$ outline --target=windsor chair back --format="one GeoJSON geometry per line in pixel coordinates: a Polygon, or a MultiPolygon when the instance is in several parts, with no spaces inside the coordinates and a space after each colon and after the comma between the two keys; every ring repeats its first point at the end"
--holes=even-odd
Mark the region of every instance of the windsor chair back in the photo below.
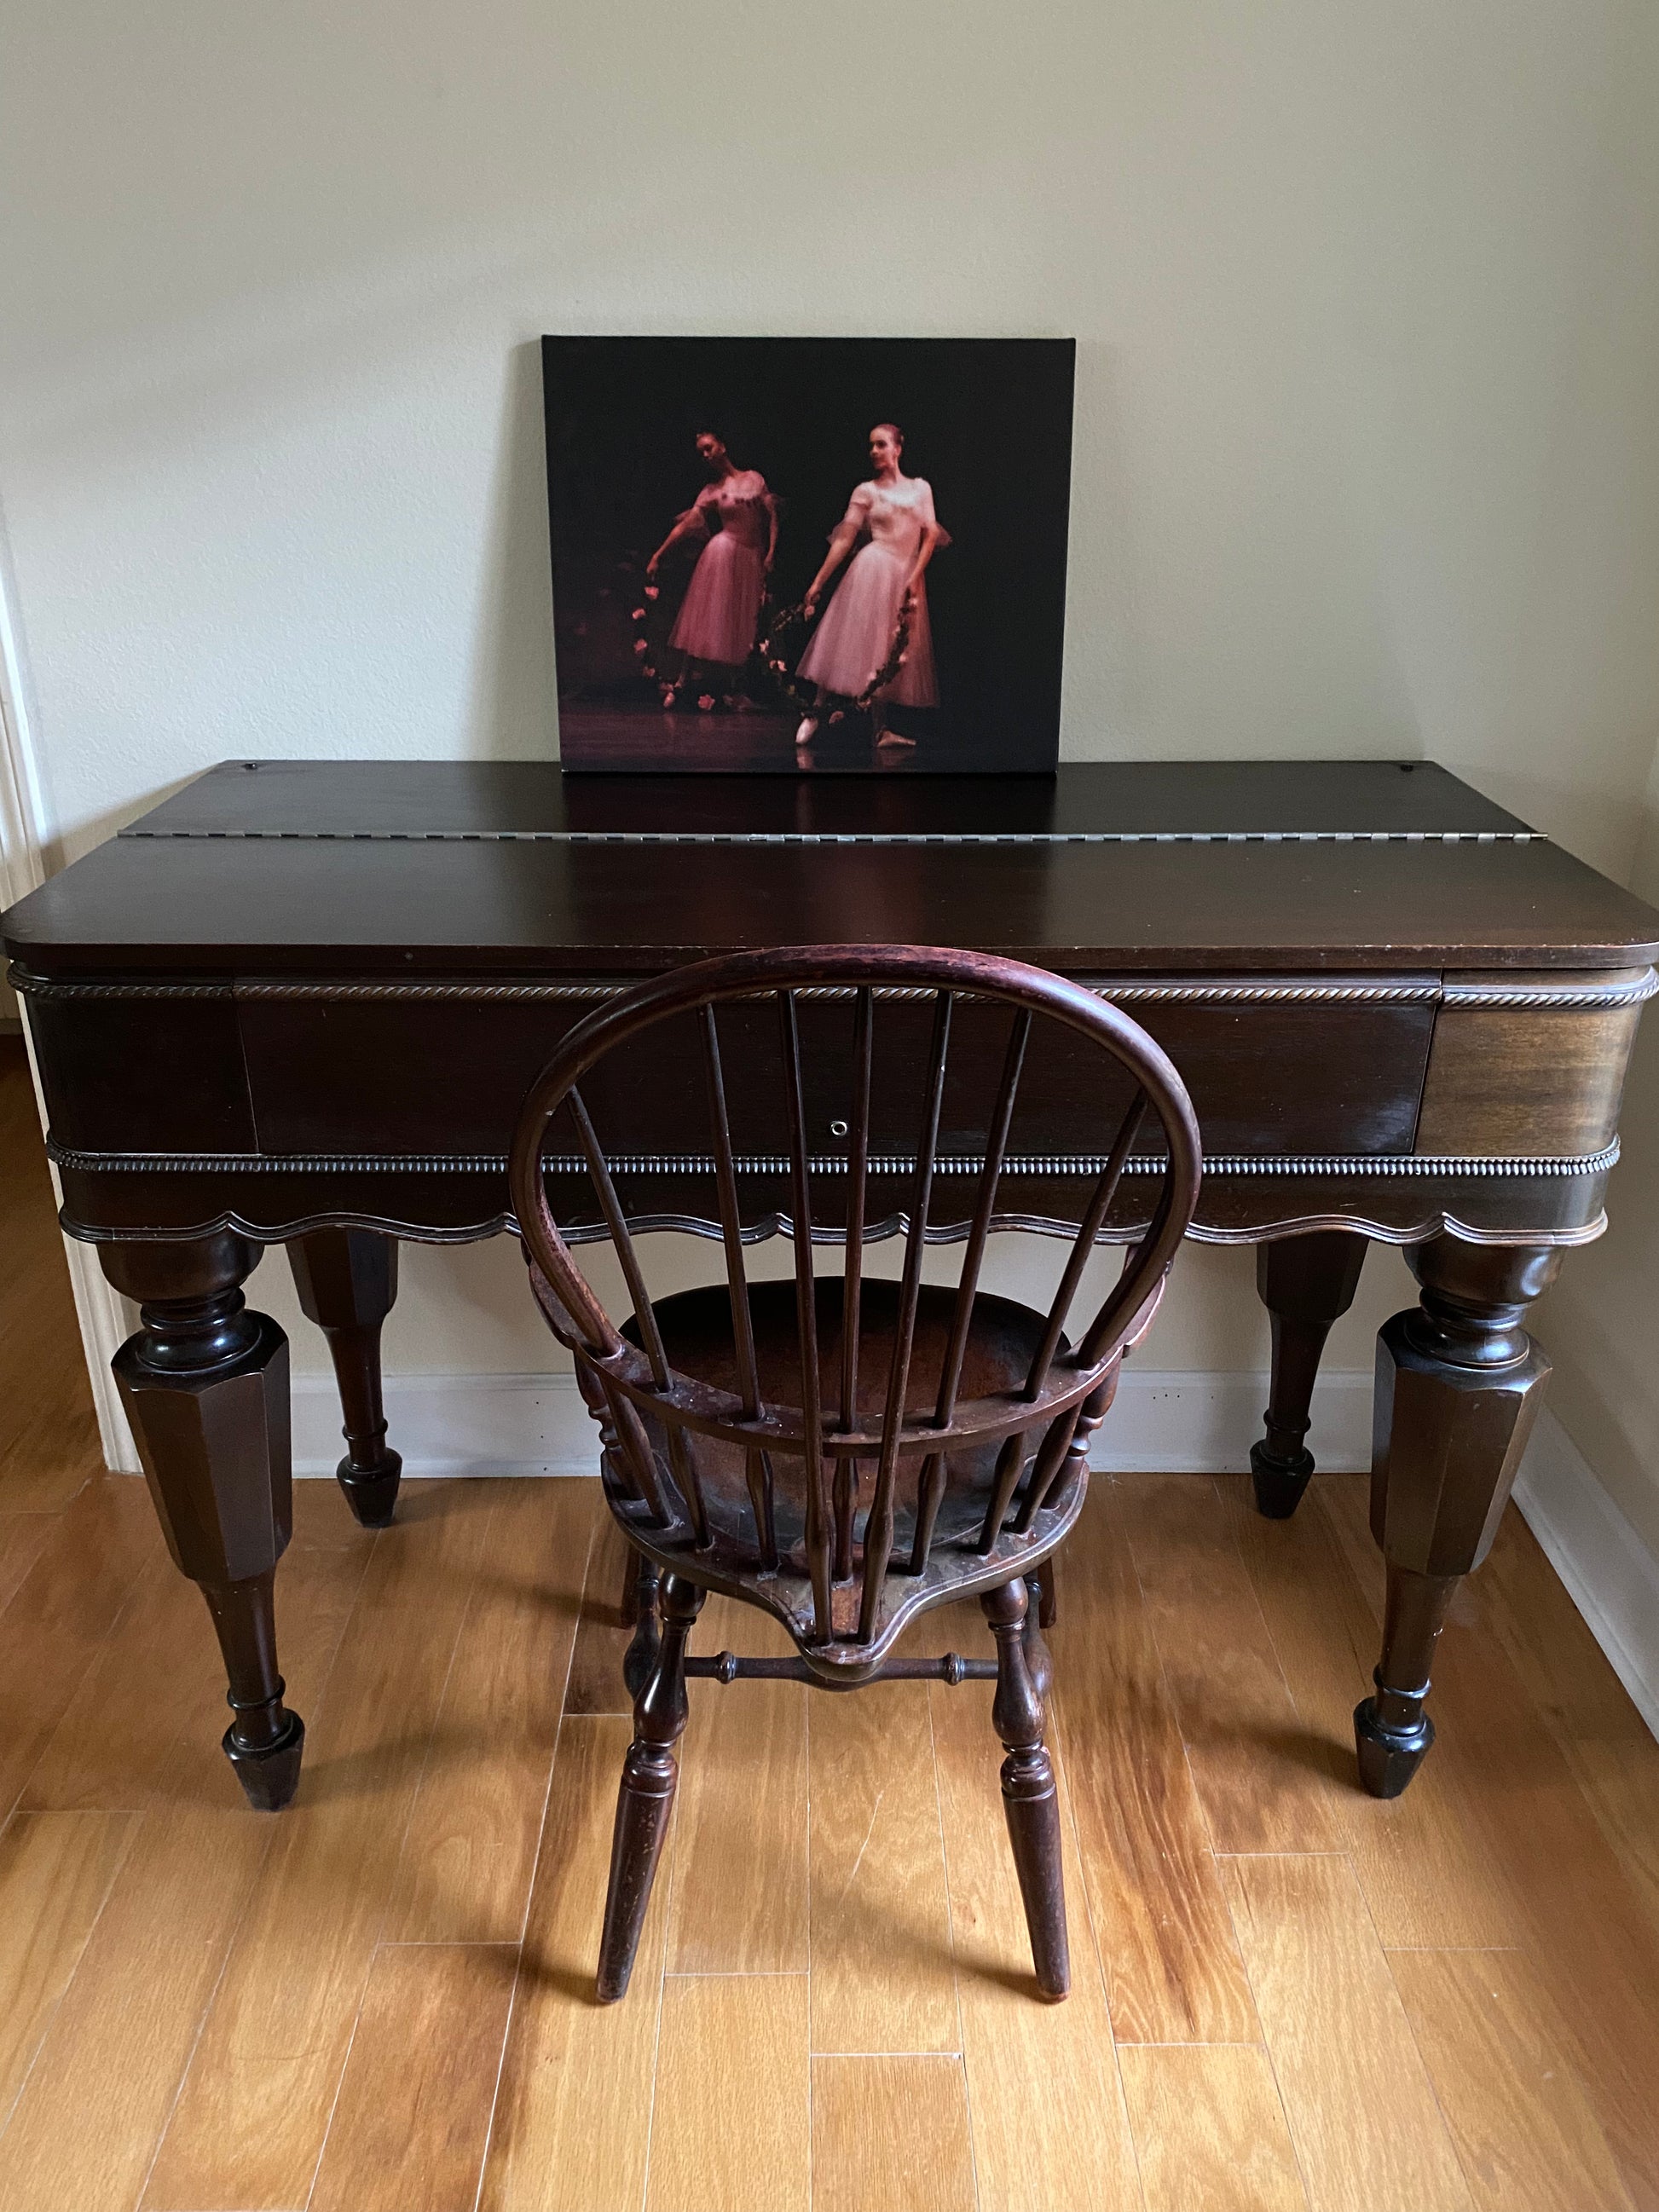
{"type": "Polygon", "coordinates": [[[1063,1996],[1069,1979],[1054,1776],[1043,1738],[1048,1662],[1033,1596],[1084,1501],[1088,1440],[1109,1403],[1124,1352],[1149,1323],[1197,1198],[1200,1147],[1192,1108],[1176,1068],[1136,1023],[1082,987],[1013,960],[951,950],[880,945],[781,948],[720,957],[670,971],[609,1003],[571,1030],[526,1097],[512,1148],[511,1185],[534,1294],[599,1426],[605,1498],[638,1557],[637,1625],[626,1672],[637,1702],[618,1803],[598,1990],[605,2002],[625,1991],[672,1802],[689,1676],[788,1675],[836,1690],[900,1675],[997,1679],[992,1719],[1006,1747],[1002,1790],[1042,1991],[1063,1996]],[[628,1121],[619,1060],[655,1090],[696,1073],[706,1150],[677,1163],[712,1183],[726,1283],[652,1299],[624,1196],[634,1163],[605,1146],[599,1121],[628,1121]],[[1080,1047],[1099,1063],[1082,1096],[1099,1098],[1103,1148],[1066,1163],[1082,1176],[1075,1231],[1046,1311],[980,1289],[992,1229],[1018,1222],[1003,1192],[1040,1168],[1017,1151],[1023,1081],[1042,1138],[1041,1054],[1080,1047]],[[633,1310],[619,1328],[576,1264],[549,1204],[548,1175],[584,1167],[633,1310]],[[794,1638],[796,1660],[688,1656],[690,1632],[711,1588],[764,1607],[794,1638]],[[895,1658],[903,1626],[924,1609],[977,1593],[995,1638],[997,1661],[895,1658]],[[780,1222],[744,1218],[744,1183],[787,1171],[793,1280],[749,1280],[745,1244],[780,1222]],[[1126,1243],[1125,1266],[1074,1339],[1066,1327],[1095,1244],[1126,1243]],[[922,1012],[928,1030],[921,1085],[884,1070],[883,1037],[922,1012]],[[867,1273],[866,1246],[895,1196],[902,1202],[903,1260],[896,1281],[867,1273]],[[951,1236],[965,1240],[955,1287],[923,1280],[926,1244],[951,1236]],[[772,1128],[781,1121],[781,1154],[738,1149],[772,1128]],[[814,1242],[842,1246],[838,1267],[815,1271],[814,1242]],[[950,1192],[970,1188],[971,1216],[951,1219],[950,1192]],[[576,1152],[555,1158],[549,1148],[566,1129],[576,1152]]]}

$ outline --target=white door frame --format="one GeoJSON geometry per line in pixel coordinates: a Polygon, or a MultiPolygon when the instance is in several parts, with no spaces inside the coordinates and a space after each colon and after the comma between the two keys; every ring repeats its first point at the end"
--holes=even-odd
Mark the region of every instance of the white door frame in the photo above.
{"type": "MultiPolygon", "coordinates": [[[[50,837],[35,747],[8,550],[0,524],[0,894],[8,905],[42,883],[47,872],[46,856],[50,837]]],[[[126,1304],[106,1281],[91,1246],[65,1237],[64,1248],[106,1464],[114,1471],[137,1473],[141,1464],[111,1370],[110,1359],[133,1327],[126,1304]]],[[[39,1073],[25,1018],[24,1028],[39,1105],[41,1102],[39,1073]]],[[[52,1187],[62,1202],[54,1168],[52,1187]]]]}

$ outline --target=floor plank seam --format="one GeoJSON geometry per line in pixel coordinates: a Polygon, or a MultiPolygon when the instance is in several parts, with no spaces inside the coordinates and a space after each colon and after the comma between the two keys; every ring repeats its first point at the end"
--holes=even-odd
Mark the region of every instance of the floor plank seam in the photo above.
{"type": "MultiPolygon", "coordinates": [[[[1136,2188],[1144,2207],[1146,2198],[1139,2144],[1130,2118],[1112,2009],[1112,1985],[1094,1916],[1087,1881],[1080,1880],[1083,1908],[1099,1978],[1110,2054],[1111,2078],[1115,2088],[1120,2123],[1133,2165],[1136,2188]]],[[[1058,1783],[1063,1791],[1066,1820],[1071,1829],[1076,1864],[1080,1877],[1084,1868],[1081,1831],[1078,1828],[1074,1801],[1069,1788],[1069,1741],[1062,1725],[1054,1729],[1058,1783]]],[[[1067,1900],[1068,1917],[1073,1907],[1067,1900]]]]}
{"type": "Polygon", "coordinates": [[[952,1988],[957,2009],[959,2051],[957,2062],[961,2070],[970,2169],[975,2212],[982,2212],[970,2075],[966,2061],[967,2045],[962,1995],[962,1970],[955,1932],[948,1837],[944,1816],[934,1720],[933,1687],[929,1685],[927,1695],[930,1753],[944,1882],[947,1938],[951,1954],[952,1988]]]}
{"type": "MultiPolygon", "coordinates": [[[[237,1927],[233,1927],[226,1946],[226,1954],[219,1963],[219,1972],[215,1977],[212,1993],[197,2026],[194,2042],[191,2045],[191,2055],[179,2077],[179,2085],[173,2094],[173,2104],[168,2105],[168,2115],[155,2142],[155,2153],[143,2177],[143,2185],[134,2203],[143,2204],[143,2190],[148,2190],[153,2172],[173,2123],[173,2117],[179,2107],[179,2099],[197,2059],[197,2053],[212,2014],[212,2009],[226,1975],[230,1969],[230,1960],[237,1949],[237,1939],[241,1934],[241,1923],[237,1923],[237,1927]]],[[[345,2059],[341,2059],[341,2069],[334,2081],[334,2094],[327,2111],[327,2120],[323,2125],[323,2138],[316,2148],[316,2158],[312,2163],[312,2178],[305,2193],[305,2202],[295,2212],[310,2212],[310,2202],[316,2192],[316,2179],[323,2168],[323,2152],[327,2147],[327,2137],[334,2123],[334,2112],[341,2100],[341,2087],[345,2080],[345,2061],[352,2053],[352,2044],[356,2041],[356,2025],[362,2015],[362,1996],[369,1985],[369,1972],[374,1967],[374,1953],[378,1946],[378,1932],[369,1950],[369,1963],[362,1972],[362,1989],[359,1989],[356,2011],[352,2014],[352,2035],[348,2036],[345,2046],[345,2059]]],[[[343,1645],[362,1601],[362,1583],[369,1572],[369,1561],[385,1540],[385,1532],[377,1528],[370,1542],[362,1547],[362,1571],[352,1589],[352,1603],[341,1613],[341,1630],[334,1641],[334,1647],[327,1664],[327,1673],[316,1695],[316,1712],[322,1713],[327,1705],[327,1698],[343,1645]]],[[[276,1839],[272,1833],[258,1862],[258,1871],[248,1893],[249,1897],[256,1896],[265,1869],[265,1858],[269,1858],[276,1839]]]]}
{"type": "MultiPolygon", "coordinates": [[[[1223,1883],[1224,1903],[1259,2026],[1262,2033],[1261,2046],[1266,2053],[1269,2074],[1305,2204],[1311,2211],[1316,2203],[1297,2131],[1291,2123],[1291,2115],[1263,2014],[1261,1997],[1250,1969],[1249,1951],[1239,1928],[1234,1895],[1235,1883],[1223,1883]]],[[[1294,1854],[1261,1855],[1289,1857],[1294,1854]]]]}
{"type": "MultiPolygon", "coordinates": [[[[219,1970],[198,2021],[196,2032],[162,2124],[158,2130],[143,2179],[133,2202],[135,2208],[142,2208],[152,2176],[191,2071],[207,2025],[229,1966],[244,1921],[264,1877],[265,1867],[278,1838],[275,1816],[270,1817],[272,1831],[258,1861],[240,1916],[228,1931],[219,1970]]],[[[315,1710],[321,1713],[349,1626],[356,1614],[369,1561],[380,1540],[380,1532],[376,1532],[369,1543],[362,1547],[361,1571],[351,1592],[351,1602],[343,1609],[341,1621],[320,1680],[315,1710]]],[[[314,2188],[322,2154],[320,2148],[307,2197],[307,2208],[314,2188]]],[[[172,1812],[171,1803],[155,1810],[172,1812]]],[[[356,2027],[354,2014],[353,2034],[356,2027]]]]}
{"type": "Polygon", "coordinates": [[[1424,1954],[1438,1955],[1531,1955],[1526,1947],[1519,1944],[1413,1944],[1395,1943],[1383,1946],[1385,1956],[1424,1954]]]}
{"type": "Polygon", "coordinates": [[[816,2113],[813,2060],[812,1901],[812,1802],[811,1700],[809,1695],[802,1707],[805,1839],[804,1868],[806,1899],[805,1924],[807,2048],[805,2057],[806,2077],[806,2201],[810,2212],[817,2212],[815,2203],[816,2187],[813,2169],[813,2145],[816,2113]]]}
{"type": "MultiPolygon", "coordinates": [[[[0,2118],[0,2148],[48,2039],[52,2025],[69,1995],[70,1989],[125,1865],[130,1856],[139,1832],[136,1826],[122,1850],[82,1942],[58,1996],[41,2026],[35,2045],[14,2096],[0,2118]]],[[[0,1840],[3,1838],[20,1816],[15,1814],[0,1822],[0,1840]]]]}
{"type": "MultiPolygon", "coordinates": [[[[646,2212],[649,2199],[659,2079],[662,2021],[667,1977],[665,1970],[666,1948],[670,1927],[674,1868],[672,1863],[665,1870],[670,1877],[669,1893],[664,1897],[662,1943],[657,1986],[650,2082],[650,2096],[641,2177],[641,2212],[646,2212]]],[[[670,1832],[665,1838],[665,1856],[673,1848],[673,1822],[671,1815],[670,1832]]]]}
{"type": "MultiPolygon", "coordinates": [[[[468,1622],[479,1599],[483,1563],[489,1555],[489,1530],[501,1504],[499,1497],[490,1499],[479,1534],[471,1571],[472,1586],[457,1617],[453,1639],[432,1711],[431,1726],[408,1803],[398,1850],[392,1860],[392,1881],[387,1889],[380,1925],[382,1929],[397,1889],[416,1816],[431,1764],[434,1746],[444,1716],[445,1705],[468,1622]]],[[[384,1530],[376,1538],[377,1546],[384,1538],[384,1530]]],[[[377,1930],[376,1948],[380,1939],[377,1930]]]]}
{"type": "Polygon", "coordinates": [[[681,1979],[704,1981],[717,1979],[757,1979],[810,1978],[810,1966],[799,1968],[774,1969],[757,1968],[719,1969],[663,1969],[663,1980],[681,1979]]]}
{"type": "MultiPolygon", "coordinates": [[[[165,2117],[158,2128],[140,2185],[131,2201],[136,2211],[143,2205],[152,2176],[195,2061],[205,2029],[234,1954],[240,1925],[240,1917],[227,1931],[219,1967],[198,2015],[188,2052],[180,2069],[165,2117]]],[[[244,1910],[256,1890],[276,1839],[275,1833],[268,1837],[258,1861],[244,1905],[244,1910]]],[[[146,1815],[146,1819],[159,1818],[162,1810],[172,1811],[169,1806],[146,1815]]]]}
{"type": "Polygon", "coordinates": [[[1434,2105],[1472,2207],[1479,2202],[1482,2191],[1480,2173],[1472,2170],[1444,2103],[1435,2075],[1390,1961],[1388,1948],[1382,1945],[1368,1898],[1354,1869],[1361,1904],[1387,1968],[1389,1984],[1401,2011],[1434,2105]]]}
{"type": "MultiPolygon", "coordinates": [[[[0,1826],[24,1807],[23,1799],[76,1694],[115,1636],[119,1621],[125,1615],[149,1562],[141,1560],[112,1612],[107,1626],[88,1650],[83,1666],[76,1671],[61,1708],[40,1744],[34,1759],[9,1803],[0,1809],[0,1826]]],[[[38,1556],[13,1597],[20,1597],[39,1568],[38,1556]]]]}
{"type": "MultiPolygon", "coordinates": [[[[1192,1797],[1212,1858],[1219,1859],[1213,1823],[1192,1760],[1190,1741],[1172,1685],[1154,1610],[1148,1599],[1136,1547],[1126,1520],[1122,1530],[1124,1547],[1140,1602],[1141,1612],[1156,1658],[1164,1698],[1179,1740],[1192,1797]]],[[[1119,1490],[1127,1487],[1122,1477],[1110,1477],[1110,1487],[1119,1490]]],[[[1218,1493],[1215,1504],[1218,1512],[1221,1502],[1218,1493]]]]}
{"type": "Polygon", "coordinates": [[[479,2212],[495,2143],[495,2125],[505,2068],[523,1975],[524,1946],[522,1942],[516,1948],[513,1984],[507,2006],[494,2085],[482,2141],[477,2179],[472,2196],[471,2212],[479,2212]]]}
{"type": "MultiPolygon", "coordinates": [[[[86,1475],[74,1493],[58,1508],[6,1508],[0,1511],[0,1522],[38,1516],[60,1522],[90,1482],[99,1479],[105,1471],[99,1469],[86,1475]]],[[[16,1584],[0,1603],[0,1628],[3,1628],[6,1614],[26,1585],[40,1555],[37,1552],[16,1584]]],[[[44,1550],[52,1539],[49,1531],[43,1539],[40,1549],[44,1550]]],[[[0,1370],[3,1370],[3,1362],[0,1360],[0,1370]]]]}
{"type": "Polygon", "coordinates": [[[526,1890],[514,1964],[513,1986],[508,1997],[494,2087],[483,2134],[471,2212],[479,2212],[493,2150],[502,2080],[523,1978],[525,1949],[529,1930],[529,1918],[552,1800],[552,1788],[569,1716],[566,1711],[574,1662],[574,1656],[595,1560],[600,1550],[605,1515],[596,1506],[590,1515],[589,1539],[577,1595],[575,1614],[559,1703],[559,1713],[549,1765],[535,1845],[529,1860],[530,1875],[526,1890]]]}
{"type": "Polygon", "coordinates": [[[1212,1851],[1212,1856],[1218,1863],[1243,1860],[1271,1859],[1301,1860],[1313,1858],[1346,1858],[1350,1854],[1339,1845],[1322,1850],[1292,1850],[1212,1851]]]}
{"type": "Polygon", "coordinates": [[[307,2189],[302,2212],[309,2212],[315,2193],[348,2071],[380,1946],[378,1940],[370,1948],[368,1960],[353,2020],[313,2166],[310,2184],[307,2189]]]}
{"type": "Polygon", "coordinates": [[[916,2050],[877,2050],[813,2049],[809,2055],[813,2058],[875,2060],[900,2059],[934,2059],[960,2061],[964,2054],[959,2050],[920,2049],[916,2050]]]}
{"type": "MultiPolygon", "coordinates": [[[[679,1822],[678,1781],[656,1879],[660,1892],[662,1927],[658,1953],[649,2097],[641,2172],[640,2212],[647,2212],[649,2200],[653,2160],[655,2148],[655,2125],[663,2016],[667,1979],[668,1947],[674,1923],[674,1910],[679,1880],[678,1838],[679,1822]]],[[[591,1716],[590,1719],[628,1717],[623,1716],[591,1716]]]]}

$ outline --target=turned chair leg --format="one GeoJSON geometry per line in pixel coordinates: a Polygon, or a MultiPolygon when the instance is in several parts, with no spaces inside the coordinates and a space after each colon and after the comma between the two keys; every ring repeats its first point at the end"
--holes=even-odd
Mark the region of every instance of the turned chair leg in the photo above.
{"type": "Polygon", "coordinates": [[[646,1555],[629,1547],[628,1557],[632,1584],[631,1602],[624,1600],[624,1616],[633,1623],[634,1633],[623,1657],[623,1672],[625,1687],[637,1698],[658,1666],[661,1644],[659,1602],[661,1577],[659,1569],[646,1555]]]}
{"type": "Polygon", "coordinates": [[[1044,1631],[1055,1626],[1058,1616],[1057,1596],[1057,1556],[1050,1555],[1036,1572],[1026,1577],[1036,1604],[1038,1626],[1044,1631]]]}
{"type": "Polygon", "coordinates": [[[602,2004],[617,2001],[627,1990],[665,1839],[678,1777],[674,1747],[687,1724],[688,1707],[684,1668],[686,1641],[705,1601],[705,1592],[671,1573],[662,1581],[663,1630],[655,1666],[635,1699],[634,1741],[627,1754],[619,1790],[597,1984],[597,1996],[602,2004]]]}
{"type": "Polygon", "coordinates": [[[1046,1708],[1053,1678],[1052,1659],[1043,1631],[1048,1623],[1045,1601],[1051,1586],[1049,1581],[1053,1561],[1045,1561],[1039,1571],[1024,1577],[1029,1600],[1023,1631],[1026,1662],[1037,1698],[1046,1708]]]}
{"type": "Polygon", "coordinates": [[[1045,1996],[1058,2000],[1069,1990],[1069,1959],[1056,1784],[1044,1737],[1044,1701],[1034,1675],[1032,1636],[1044,1671],[1048,1655],[1039,1629],[1029,1629],[1030,1595],[1024,1580],[1017,1579],[981,1596],[981,1601],[998,1646],[998,1676],[992,1720],[1006,1753],[1000,1771],[1005,1811],[1025,1911],[1038,1987],[1045,1996]]]}

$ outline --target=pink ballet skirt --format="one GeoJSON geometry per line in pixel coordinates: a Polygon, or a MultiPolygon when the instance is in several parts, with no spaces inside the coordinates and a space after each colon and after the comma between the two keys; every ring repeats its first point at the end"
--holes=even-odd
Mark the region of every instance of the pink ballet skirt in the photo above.
{"type": "MultiPolygon", "coordinates": [[[[854,555],[799,665],[798,674],[830,693],[855,699],[864,692],[890,656],[907,577],[920,546],[922,529],[934,521],[931,488],[920,477],[890,488],[867,483],[855,489],[844,522],[871,533],[869,541],[854,555]]],[[[935,667],[924,579],[918,582],[903,663],[880,696],[884,702],[908,707],[935,707],[938,703],[935,667]]]]}
{"type": "Polygon", "coordinates": [[[764,588],[764,550],[770,528],[764,481],[757,471],[742,471],[701,494],[696,506],[705,526],[716,520],[695,568],[669,640],[670,647],[699,660],[741,668],[755,646],[764,588]]]}
{"type": "MultiPolygon", "coordinates": [[[[859,551],[828,606],[799,666],[799,675],[836,694],[856,699],[872,682],[890,654],[909,561],[872,542],[859,551]]],[[[917,586],[904,663],[881,696],[886,702],[928,708],[937,704],[936,679],[924,580],[917,586]]]]}

